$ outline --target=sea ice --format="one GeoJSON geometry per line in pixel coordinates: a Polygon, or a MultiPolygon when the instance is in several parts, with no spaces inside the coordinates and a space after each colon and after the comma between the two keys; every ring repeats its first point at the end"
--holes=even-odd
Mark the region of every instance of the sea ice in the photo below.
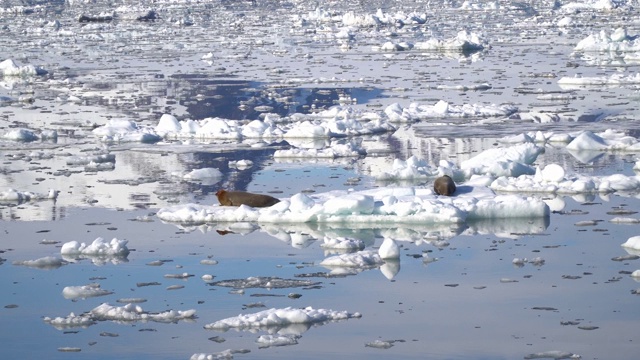
{"type": "Polygon", "coordinates": [[[68,286],[63,289],[62,294],[65,299],[80,299],[78,298],[86,299],[86,298],[103,296],[113,294],[113,292],[101,288],[99,284],[94,283],[90,284],[81,286],[68,286]]]}
{"type": "Polygon", "coordinates": [[[129,250],[126,245],[129,240],[119,240],[115,238],[110,241],[107,241],[100,237],[98,237],[89,245],[75,241],[68,242],[62,245],[61,254],[68,256],[82,255],[93,256],[125,256],[129,254],[129,250]]]}
{"type": "Polygon", "coordinates": [[[357,312],[352,314],[346,311],[335,311],[327,309],[315,309],[311,307],[299,308],[286,307],[280,309],[274,308],[251,314],[240,315],[224,319],[205,325],[206,329],[226,331],[231,328],[241,329],[253,329],[273,327],[283,327],[294,324],[311,324],[322,323],[330,321],[345,320],[351,318],[359,318],[363,315],[357,312]]]}

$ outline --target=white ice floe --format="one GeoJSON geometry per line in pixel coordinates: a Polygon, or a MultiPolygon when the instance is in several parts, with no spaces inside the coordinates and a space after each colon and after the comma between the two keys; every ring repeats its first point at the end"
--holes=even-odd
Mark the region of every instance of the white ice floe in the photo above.
{"type": "Polygon", "coordinates": [[[234,161],[230,161],[228,164],[230,168],[235,168],[241,170],[247,169],[253,166],[253,161],[252,161],[248,159],[241,159],[243,160],[234,161]]]}
{"type": "Polygon", "coordinates": [[[313,114],[296,114],[283,118],[273,114],[269,114],[262,120],[254,120],[250,122],[217,118],[207,118],[199,121],[191,120],[178,121],[174,116],[167,114],[163,115],[155,129],[157,133],[164,137],[171,138],[199,138],[237,140],[248,139],[311,138],[323,138],[357,136],[381,133],[393,131],[395,127],[379,119],[370,119],[368,114],[348,108],[334,107],[334,108],[313,114]]]}
{"type": "Polygon", "coordinates": [[[108,290],[102,289],[98,283],[94,283],[86,285],[80,286],[68,286],[63,289],[62,294],[65,299],[83,299],[108,295],[113,294],[113,292],[108,290]]]}
{"type": "Polygon", "coordinates": [[[196,310],[171,310],[155,313],[144,311],[139,305],[129,304],[122,306],[112,306],[107,303],[103,303],[90,311],[79,315],[72,313],[66,317],[58,317],[54,318],[48,317],[43,318],[45,322],[58,328],[83,327],[94,324],[99,321],[122,321],[126,322],[145,321],[151,321],[169,323],[196,318],[195,317],[196,310]]]}
{"type": "Polygon", "coordinates": [[[505,218],[531,218],[549,216],[549,208],[542,200],[514,195],[496,195],[484,186],[460,186],[456,197],[438,197],[432,189],[412,188],[384,188],[359,191],[335,191],[310,195],[299,193],[268,208],[254,208],[246,206],[232,207],[215,205],[211,206],[192,204],[174,206],[160,209],[156,215],[162,220],[177,223],[197,224],[223,222],[294,223],[366,223],[370,224],[411,223],[461,223],[468,219],[505,218]]]}
{"type": "Polygon", "coordinates": [[[640,152],[640,142],[636,137],[628,136],[623,132],[609,129],[602,132],[596,133],[589,131],[582,132],[578,135],[567,145],[567,149],[579,151],[587,150],[608,151],[617,151],[640,152]]]}
{"type": "Polygon", "coordinates": [[[243,350],[237,350],[227,349],[217,353],[196,353],[191,356],[189,360],[226,360],[234,358],[233,354],[240,353],[247,353],[251,350],[241,349],[243,350]]]}
{"type": "Polygon", "coordinates": [[[628,251],[631,251],[635,253],[640,253],[640,236],[634,236],[629,238],[626,242],[621,245],[623,247],[628,251]]]}
{"type": "Polygon", "coordinates": [[[341,268],[355,268],[364,269],[377,267],[383,264],[385,262],[377,252],[368,250],[358,251],[359,252],[337,255],[331,256],[326,258],[319,263],[319,265],[330,268],[338,267],[341,268]]]}
{"type": "Polygon", "coordinates": [[[580,1],[568,2],[560,7],[561,10],[571,12],[577,12],[583,10],[611,10],[617,8],[621,2],[613,0],[582,0],[580,1]]]}
{"type": "Polygon", "coordinates": [[[269,334],[265,335],[260,335],[256,341],[260,348],[295,345],[298,344],[298,340],[300,337],[300,335],[292,334],[276,335],[269,334]]]}
{"type": "Polygon", "coordinates": [[[393,239],[389,238],[385,238],[383,242],[379,248],[378,253],[381,259],[385,260],[390,259],[395,259],[397,260],[400,256],[400,249],[397,243],[393,239]]]}
{"type": "Polygon", "coordinates": [[[115,256],[125,256],[129,254],[129,250],[127,246],[128,240],[119,240],[115,237],[110,241],[106,241],[101,237],[97,237],[91,244],[81,243],[77,241],[73,241],[63,244],[61,251],[62,255],[71,257],[80,255],[89,256],[102,256],[106,257],[115,256]]]}
{"type": "Polygon", "coordinates": [[[99,155],[78,156],[74,156],[70,157],[66,160],[66,164],[75,166],[80,165],[87,165],[93,163],[97,164],[104,163],[115,163],[116,159],[114,154],[97,154],[99,155]]]}
{"type": "Polygon", "coordinates": [[[618,73],[607,76],[585,77],[578,75],[571,77],[563,77],[558,80],[558,85],[563,89],[579,89],[585,87],[597,86],[598,87],[617,87],[640,84],[640,73],[627,75],[618,73]]]}
{"type": "Polygon", "coordinates": [[[48,257],[43,257],[38,259],[32,260],[14,261],[13,264],[15,265],[19,265],[41,269],[55,269],[67,264],[69,263],[64,260],[50,256],[46,256],[48,257]]]}
{"type": "Polygon", "coordinates": [[[256,313],[240,315],[224,319],[204,325],[206,329],[226,331],[231,328],[240,329],[255,329],[273,327],[284,327],[295,324],[314,324],[332,321],[344,320],[352,318],[359,318],[363,315],[357,312],[352,314],[346,311],[335,311],[327,309],[315,309],[311,307],[301,308],[286,307],[278,309],[274,308],[262,311],[256,313]]]}
{"type": "Polygon", "coordinates": [[[640,51],[640,39],[636,36],[629,36],[625,28],[618,28],[613,31],[602,30],[596,34],[592,34],[578,43],[574,50],[585,52],[631,52],[640,51]]]}
{"type": "Polygon", "coordinates": [[[407,107],[403,107],[397,103],[392,104],[385,108],[384,112],[391,122],[413,122],[421,120],[437,118],[450,118],[491,117],[508,116],[518,111],[517,107],[510,105],[488,105],[474,104],[454,105],[442,100],[433,105],[421,105],[417,103],[412,103],[407,107]]]}
{"type": "Polygon", "coordinates": [[[637,191],[640,187],[640,177],[617,174],[606,176],[586,176],[578,175],[568,176],[562,167],[556,164],[550,164],[541,169],[537,168],[534,175],[522,175],[516,178],[503,176],[494,180],[489,186],[492,190],[507,192],[533,192],[567,194],[594,193],[608,193],[618,191],[637,191]]]}
{"type": "Polygon", "coordinates": [[[354,251],[363,250],[365,246],[364,242],[362,240],[353,238],[337,237],[334,238],[330,237],[325,237],[322,244],[320,246],[324,249],[339,250],[350,251],[354,251]]]}
{"type": "Polygon", "coordinates": [[[487,41],[483,39],[480,35],[463,30],[458,33],[453,39],[441,39],[433,38],[426,41],[414,43],[402,42],[395,43],[390,41],[388,41],[381,45],[371,47],[375,51],[398,51],[417,50],[431,52],[452,52],[469,53],[483,50],[487,45],[487,41]]]}
{"type": "Polygon", "coordinates": [[[460,164],[460,168],[464,171],[467,178],[477,174],[482,175],[502,176],[517,177],[524,174],[533,174],[536,170],[530,166],[545,149],[530,143],[520,144],[506,148],[494,148],[488,149],[470,159],[464,161],[460,164]]]}
{"type": "Polygon", "coordinates": [[[0,202],[19,202],[19,203],[31,201],[48,200],[46,199],[53,200],[57,198],[59,192],[54,190],[50,190],[47,194],[39,194],[31,192],[26,192],[20,191],[13,189],[9,189],[4,191],[0,191],[0,202]]]}
{"type": "Polygon", "coordinates": [[[206,185],[212,185],[218,182],[223,177],[222,173],[219,169],[215,168],[203,168],[199,169],[195,169],[183,175],[182,178],[186,180],[193,181],[198,181],[206,185]]]}
{"type": "Polygon", "coordinates": [[[452,176],[455,169],[453,164],[446,161],[442,160],[438,168],[427,163],[427,161],[416,156],[411,156],[407,160],[395,159],[394,160],[390,170],[382,172],[378,174],[371,174],[378,180],[384,181],[401,180],[413,180],[426,179],[446,174],[452,176]]]}
{"type": "Polygon", "coordinates": [[[133,121],[118,119],[111,119],[108,123],[93,130],[93,132],[96,136],[100,136],[102,141],[109,142],[130,142],[151,143],[155,143],[163,139],[152,128],[146,127],[140,127],[133,121]]]}
{"type": "Polygon", "coordinates": [[[47,73],[47,71],[39,67],[33,65],[29,65],[19,66],[11,59],[6,59],[0,63],[0,75],[7,76],[31,76],[42,75],[47,73]]]}

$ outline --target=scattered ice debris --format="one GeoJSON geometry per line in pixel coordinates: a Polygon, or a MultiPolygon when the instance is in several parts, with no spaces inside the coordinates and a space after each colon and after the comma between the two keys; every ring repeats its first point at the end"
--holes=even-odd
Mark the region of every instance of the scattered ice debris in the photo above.
{"type": "Polygon", "coordinates": [[[358,157],[362,155],[366,155],[366,150],[360,146],[351,142],[344,144],[334,144],[327,148],[319,149],[309,149],[295,148],[284,150],[276,150],[273,156],[277,159],[288,158],[310,158],[314,159],[321,158],[330,158],[332,159],[342,157],[358,157]]]}
{"type": "Polygon", "coordinates": [[[208,285],[216,286],[229,287],[237,289],[257,288],[278,289],[297,287],[305,287],[317,285],[321,283],[306,280],[290,279],[284,279],[276,277],[249,277],[245,279],[239,279],[223,280],[210,283],[208,285]]]}
{"type": "Polygon", "coordinates": [[[617,28],[612,31],[602,30],[598,33],[589,35],[589,36],[579,42],[574,49],[575,51],[588,52],[635,52],[640,51],[640,39],[636,36],[629,36],[625,28],[617,28]]]}
{"type": "Polygon", "coordinates": [[[190,360],[224,360],[233,359],[235,354],[243,354],[251,352],[247,349],[237,350],[228,349],[220,352],[208,354],[204,353],[199,353],[193,354],[190,358],[190,360]]]}
{"type": "Polygon", "coordinates": [[[492,190],[508,192],[533,192],[567,194],[594,193],[608,193],[618,191],[636,191],[640,189],[640,177],[617,174],[606,176],[584,176],[580,175],[570,176],[566,175],[563,168],[556,164],[549,164],[544,169],[536,168],[535,175],[522,175],[516,178],[503,176],[496,179],[489,186],[492,190]]]}
{"type": "Polygon", "coordinates": [[[368,114],[337,106],[331,109],[312,114],[294,114],[285,118],[281,118],[274,114],[267,116],[262,120],[254,120],[250,122],[218,118],[208,118],[201,120],[186,120],[180,121],[174,116],[165,113],[160,119],[155,131],[162,136],[168,138],[195,138],[232,140],[253,139],[269,139],[324,138],[357,136],[389,132],[394,131],[395,127],[379,119],[367,119],[368,114]]]}
{"type": "Polygon", "coordinates": [[[534,353],[525,356],[524,359],[568,359],[581,359],[580,355],[568,352],[554,350],[556,351],[549,351],[534,353]]]}
{"type": "Polygon", "coordinates": [[[67,165],[77,166],[78,165],[87,165],[93,163],[97,164],[106,163],[115,163],[116,159],[114,154],[98,154],[100,155],[78,156],[73,156],[67,159],[66,162],[67,165]]]}
{"type": "Polygon", "coordinates": [[[119,119],[111,119],[108,123],[93,130],[93,133],[97,136],[101,137],[101,140],[105,142],[137,142],[151,144],[161,141],[162,137],[156,134],[154,130],[146,127],[142,128],[132,121],[119,119]]]}
{"type": "Polygon", "coordinates": [[[37,259],[33,260],[15,261],[14,260],[13,265],[20,265],[35,268],[48,270],[55,269],[68,264],[68,262],[64,260],[50,256],[46,256],[48,257],[44,257],[37,259]]]}
{"type": "Polygon", "coordinates": [[[6,59],[0,63],[0,75],[7,77],[8,76],[30,76],[43,75],[47,73],[47,71],[39,67],[33,65],[29,65],[19,66],[11,59],[6,59]]]}
{"type": "Polygon", "coordinates": [[[214,278],[214,276],[210,274],[205,274],[201,276],[202,280],[208,282],[212,281],[214,278]]]}
{"type": "Polygon", "coordinates": [[[122,321],[126,322],[145,321],[151,321],[167,323],[174,323],[183,320],[195,319],[195,309],[182,311],[178,310],[168,310],[163,312],[155,313],[144,311],[139,305],[129,304],[122,306],[112,306],[107,303],[103,303],[90,311],[79,315],[72,313],[67,317],[57,317],[55,318],[45,317],[44,321],[59,329],[74,327],[85,327],[96,323],[99,321],[122,321]]]}
{"type": "Polygon", "coordinates": [[[260,348],[274,347],[279,346],[285,346],[294,345],[298,344],[298,340],[300,337],[300,335],[293,334],[273,335],[260,335],[256,341],[260,348]]]}
{"type": "Polygon", "coordinates": [[[36,193],[19,191],[14,189],[9,189],[5,191],[0,191],[0,203],[5,202],[13,202],[22,203],[31,201],[50,200],[55,200],[60,192],[52,189],[46,194],[38,194],[36,193]]]}
{"type": "Polygon", "coordinates": [[[381,259],[386,260],[398,260],[400,256],[400,249],[397,243],[393,239],[389,238],[385,238],[383,242],[379,248],[378,253],[381,259]]]}
{"type": "Polygon", "coordinates": [[[414,43],[403,42],[395,43],[388,41],[381,45],[372,47],[373,51],[407,51],[413,49],[428,52],[455,52],[467,54],[483,50],[487,45],[487,41],[483,39],[481,35],[462,30],[454,38],[445,40],[441,39],[433,38],[426,41],[414,43]]]}
{"type": "Polygon", "coordinates": [[[416,104],[412,102],[408,108],[403,108],[400,104],[396,103],[392,104],[385,108],[384,112],[391,122],[401,122],[403,123],[436,118],[459,118],[480,117],[484,118],[489,117],[505,117],[514,113],[519,109],[510,105],[482,105],[474,104],[454,105],[440,99],[434,106],[416,104]]]}
{"type": "Polygon", "coordinates": [[[97,237],[91,244],[81,243],[77,241],[73,241],[63,244],[61,251],[63,258],[72,261],[76,259],[86,258],[90,258],[97,264],[101,264],[108,260],[115,262],[124,261],[129,254],[129,250],[127,246],[128,240],[119,240],[115,237],[110,241],[106,241],[101,237],[97,237]]]}
{"type": "Polygon", "coordinates": [[[617,87],[640,84],[640,73],[636,73],[635,75],[615,74],[608,76],[584,77],[577,75],[570,77],[563,77],[558,80],[558,85],[563,89],[579,89],[583,87],[593,86],[604,87],[602,86],[617,87]]]}
{"type": "Polygon", "coordinates": [[[100,284],[93,283],[88,285],[78,286],[68,286],[63,289],[62,293],[64,298],[73,300],[76,299],[83,299],[108,295],[112,294],[114,292],[103,289],[101,289],[100,284]]]}
{"type": "Polygon", "coordinates": [[[278,309],[274,308],[251,314],[240,315],[224,319],[205,325],[205,329],[226,331],[232,328],[241,329],[255,329],[273,327],[284,327],[295,324],[318,324],[333,321],[344,320],[352,318],[359,318],[363,315],[357,312],[352,314],[346,311],[335,311],[327,309],[316,309],[309,307],[299,309],[297,308],[287,307],[278,309]]]}
{"type": "Polygon", "coordinates": [[[391,169],[388,171],[384,171],[378,174],[373,174],[377,180],[385,181],[398,180],[412,180],[432,178],[442,174],[444,171],[430,165],[425,160],[412,155],[406,160],[394,159],[391,169]]]}

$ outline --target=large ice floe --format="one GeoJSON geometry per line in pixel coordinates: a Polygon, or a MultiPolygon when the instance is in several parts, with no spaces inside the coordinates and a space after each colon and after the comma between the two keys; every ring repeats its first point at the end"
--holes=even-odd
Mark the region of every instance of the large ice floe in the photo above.
{"type": "Polygon", "coordinates": [[[179,310],[168,310],[160,312],[149,312],[142,309],[139,305],[131,304],[127,304],[123,306],[113,306],[106,303],[104,303],[87,312],[79,315],[72,313],[65,317],[44,317],[43,321],[59,329],[63,329],[79,327],[87,327],[101,321],[132,322],[147,322],[151,321],[155,322],[174,323],[183,320],[187,320],[194,319],[196,311],[192,309],[183,311],[179,310]]]}
{"type": "Polygon", "coordinates": [[[161,219],[168,222],[195,224],[222,222],[295,223],[348,223],[389,224],[460,223],[470,219],[534,217],[549,216],[549,208],[542,200],[512,195],[495,195],[491,190],[481,186],[459,186],[459,196],[451,197],[443,197],[435,195],[432,189],[425,189],[414,187],[377,189],[360,191],[335,191],[310,195],[299,193],[268,208],[252,208],[247,206],[231,207],[214,205],[210,206],[194,204],[182,205],[160,209],[156,215],[161,219]]]}
{"type": "Polygon", "coordinates": [[[359,318],[362,316],[359,312],[351,313],[344,311],[336,311],[328,309],[315,309],[311,307],[301,308],[285,307],[287,308],[274,308],[250,314],[244,314],[216,321],[205,325],[205,329],[225,331],[233,328],[241,330],[254,329],[263,329],[275,332],[292,325],[311,325],[354,318],[359,318]]]}

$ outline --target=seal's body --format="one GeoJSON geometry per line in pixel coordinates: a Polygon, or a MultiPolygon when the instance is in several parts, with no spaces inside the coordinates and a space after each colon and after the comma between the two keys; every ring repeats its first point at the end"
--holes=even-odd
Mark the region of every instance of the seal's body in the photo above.
{"type": "Polygon", "coordinates": [[[216,192],[216,195],[219,201],[222,206],[237,206],[244,205],[252,207],[269,207],[279,202],[278,199],[268,195],[256,194],[239,191],[227,191],[221,189],[216,192]]]}
{"type": "Polygon", "coordinates": [[[456,190],[456,186],[452,178],[447,175],[445,175],[435,179],[434,184],[434,192],[439,195],[451,196],[456,190]]]}

